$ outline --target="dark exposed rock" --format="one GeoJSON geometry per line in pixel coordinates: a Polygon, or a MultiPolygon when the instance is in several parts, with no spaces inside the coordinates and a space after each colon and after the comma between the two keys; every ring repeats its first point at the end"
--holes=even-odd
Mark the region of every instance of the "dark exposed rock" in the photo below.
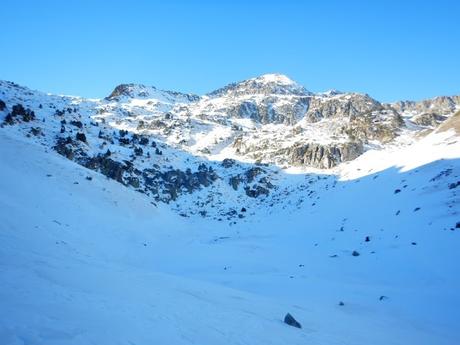
{"type": "Polygon", "coordinates": [[[165,189],[173,201],[184,191],[190,193],[202,187],[207,187],[217,180],[218,176],[213,169],[203,164],[201,164],[196,172],[185,172],[178,169],[166,171],[167,172],[159,172],[156,176],[160,178],[163,182],[165,189]]]}
{"type": "Polygon", "coordinates": [[[141,145],[148,145],[149,143],[149,139],[146,137],[141,137],[139,143],[141,145]]]}
{"type": "Polygon", "coordinates": [[[70,120],[70,124],[81,129],[82,127],[83,129],[83,125],[81,121],[72,120],[71,122],[70,120]]]}
{"type": "Polygon", "coordinates": [[[130,143],[130,139],[128,138],[122,138],[124,137],[118,139],[120,144],[123,145],[129,145],[130,143]]]}
{"type": "Polygon", "coordinates": [[[24,122],[29,122],[35,119],[35,114],[33,110],[27,109],[21,104],[17,104],[13,106],[12,110],[5,118],[5,123],[11,125],[14,123],[14,120],[21,120],[24,122]]]}
{"type": "Polygon", "coordinates": [[[291,326],[298,328],[302,328],[301,324],[289,313],[287,313],[284,319],[284,323],[285,323],[291,326]]]}
{"type": "Polygon", "coordinates": [[[108,177],[121,183],[125,184],[123,177],[124,172],[129,170],[130,167],[123,163],[113,160],[109,158],[104,155],[99,155],[88,159],[82,163],[87,168],[94,170],[99,171],[104,175],[108,177]]]}
{"type": "Polygon", "coordinates": [[[352,256],[356,256],[354,257],[360,256],[360,253],[355,250],[352,252],[352,256]]]}
{"type": "Polygon", "coordinates": [[[0,111],[2,111],[6,109],[6,103],[2,100],[0,100],[0,111]]]}
{"type": "Polygon", "coordinates": [[[246,181],[249,183],[253,182],[255,178],[256,177],[265,171],[262,168],[258,167],[248,169],[245,173],[246,181]]]}
{"type": "Polygon", "coordinates": [[[78,140],[82,142],[87,143],[87,141],[86,137],[84,133],[78,132],[76,135],[76,140],[78,140]]]}
{"type": "Polygon", "coordinates": [[[140,183],[138,178],[136,177],[131,177],[131,176],[127,178],[127,184],[135,188],[139,188],[140,187],[140,183]]]}
{"type": "Polygon", "coordinates": [[[262,195],[267,195],[269,194],[269,190],[259,185],[254,186],[256,187],[246,187],[245,190],[246,195],[253,198],[256,198],[262,195]]]}
{"type": "Polygon", "coordinates": [[[454,189],[460,186],[460,179],[459,181],[449,184],[448,187],[450,189],[454,189]]]}
{"type": "Polygon", "coordinates": [[[222,163],[221,163],[224,168],[228,168],[232,167],[235,163],[236,161],[233,159],[231,159],[227,158],[223,160],[222,163]]]}
{"type": "Polygon", "coordinates": [[[30,129],[30,133],[35,136],[41,135],[42,133],[42,131],[40,127],[33,127],[30,129]]]}
{"type": "Polygon", "coordinates": [[[64,137],[59,137],[56,142],[55,146],[53,147],[56,152],[57,152],[68,159],[73,160],[75,155],[74,151],[74,147],[75,145],[71,137],[63,138],[64,137]]]}
{"type": "Polygon", "coordinates": [[[143,155],[143,151],[141,147],[135,147],[134,150],[134,154],[137,156],[141,156],[143,155]]]}
{"type": "Polygon", "coordinates": [[[229,182],[230,186],[232,186],[232,187],[235,191],[239,189],[238,188],[239,185],[242,181],[241,177],[238,175],[236,176],[234,176],[230,177],[229,182]]]}

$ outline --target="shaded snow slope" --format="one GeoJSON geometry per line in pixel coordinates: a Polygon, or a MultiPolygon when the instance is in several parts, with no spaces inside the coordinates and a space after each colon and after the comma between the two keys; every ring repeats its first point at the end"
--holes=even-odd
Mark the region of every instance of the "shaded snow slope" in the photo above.
{"type": "MultiPolygon", "coordinates": [[[[0,343],[7,345],[20,344],[224,344],[232,343],[279,344],[286,342],[302,345],[306,340],[306,332],[296,332],[282,323],[281,319],[287,306],[263,297],[212,284],[158,272],[157,251],[166,249],[176,239],[193,241],[197,234],[179,218],[166,209],[153,207],[146,198],[117,184],[18,138],[7,137],[2,133],[0,137],[0,157],[2,162],[0,206],[2,219],[0,281],[0,343]]],[[[193,252],[176,254],[179,261],[193,260],[193,252]]]]}
{"type": "Polygon", "coordinates": [[[457,323],[460,308],[458,267],[460,238],[456,224],[459,220],[459,187],[453,187],[460,179],[460,141],[451,131],[429,136],[403,149],[396,147],[366,153],[356,160],[337,169],[337,177],[319,172],[306,175],[293,171],[283,173],[283,186],[294,190],[273,206],[276,213],[272,214],[265,208],[256,209],[247,221],[231,225],[207,219],[178,217],[167,205],[153,206],[149,198],[70,161],[13,131],[0,131],[0,160],[2,164],[0,184],[0,211],[2,222],[0,257],[0,344],[283,344],[426,344],[455,345],[460,338],[457,323]],[[281,320],[288,311],[304,326],[300,331],[284,324],[281,320]]]}

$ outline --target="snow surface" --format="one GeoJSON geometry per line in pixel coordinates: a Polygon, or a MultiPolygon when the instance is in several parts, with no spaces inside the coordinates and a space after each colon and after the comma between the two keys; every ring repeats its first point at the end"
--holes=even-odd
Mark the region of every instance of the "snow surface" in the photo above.
{"type": "Polygon", "coordinates": [[[458,344],[460,308],[458,267],[460,238],[458,231],[451,230],[458,220],[458,193],[446,185],[460,177],[460,142],[452,133],[434,136],[398,156],[373,157],[369,154],[343,167],[344,179],[338,180],[330,176],[314,175],[317,197],[314,206],[305,205],[299,210],[287,209],[271,216],[255,215],[250,221],[230,226],[207,219],[180,218],[165,205],[154,207],[147,197],[79,166],[12,132],[0,131],[0,157],[2,164],[0,184],[0,205],[2,221],[0,256],[0,343],[5,345],[28,344],[389,344],[458,344]],[[281,320],[288,311],[304,325],[300,330],[284,325],[281,320]],[[379,159],[386,163],[366,173],[379,159]],[[394,195],[396,187],[403,191],[394,195]],[[360,256],[350,255],[354,249],[360,256]]]}

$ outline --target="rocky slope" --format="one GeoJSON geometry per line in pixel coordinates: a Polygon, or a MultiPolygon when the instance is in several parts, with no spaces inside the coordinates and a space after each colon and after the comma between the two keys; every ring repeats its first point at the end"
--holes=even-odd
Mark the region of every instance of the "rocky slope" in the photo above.
{"type": "MultiPolygon", "coordinates": [[[[440,124],[447,122],[460,107],[460,96],[442,97],[420,102],[399,102],[392,104],[382,104],[368,95],[334,91],[314,94],[284,75],[270,74],[229,85],[203,96],[160,90],[154,87],[132,84],[118,85],[106,99],[96,100],[46,94],[26,88],[10,82],[0,81],[0,119],[3,130],[17,131],[67,158],[149,196],[153,202],[173,202],[181,215],[199,214],[221,220],[241,219],[250,214],[249,205],[253,207],[281,202],[293,187],[286,184],[281,169],[338,169],[341,163],[353,160],[369,150],[381,149],[393,145],[406,145],[416,140],[419,133],[430,131],[440,124]]],[[[310,182],[308,178],[296,187],[305,190],[310,182]]]]}

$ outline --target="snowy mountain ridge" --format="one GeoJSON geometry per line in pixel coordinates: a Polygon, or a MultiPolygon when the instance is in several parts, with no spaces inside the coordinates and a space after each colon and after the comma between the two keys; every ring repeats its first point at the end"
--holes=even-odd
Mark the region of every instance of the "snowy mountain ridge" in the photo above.
{"type": "Polygon", "coordinates": [[[269,74],[230,85],[203,96],[187,94],[134,84],[120,84],[107,98],[98,100],[44,94],[9,82],[0,82],[0,112],[3,122],[3,129],[16,130],[69,159],[151,197],[153,202],[174,202],[179,213],[185,216],[196,214],[222,220],[242,219],[249,215],[240,211],[250,204],[267,206],[277,204],[289,193],[298,194],[297,204],[307,197],[294,191],[307,189],[309,184],[302,182],[293,187],[285,172],[294,170],[306,173],[324,170],[325,176],[340,176],[347,163],[367,152],[411,145],[449,119],[459,109],[460,97],[441,97],[420,102],[399,102],[392,104],[383,104],[365,94],[336,92],[313,94],[284,75],[269,74]],[[212,209],[203,211],[204,205],[213,205],[212,209]]]}

